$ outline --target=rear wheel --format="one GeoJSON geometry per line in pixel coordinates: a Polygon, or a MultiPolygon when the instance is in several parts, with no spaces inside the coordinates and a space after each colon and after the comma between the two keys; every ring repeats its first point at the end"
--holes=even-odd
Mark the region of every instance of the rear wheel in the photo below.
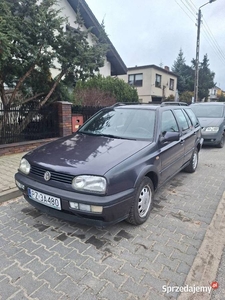
{"type": "Polygon", "coordinates": [[[191,160],[189,164],[184,170],[189,173],[194,173],[196,171],[198,164],[198,151],[196,147],[192,155],[191,160]]]}
{"type": "Polygon", "coordinates": [[[153,205],[154,191],[154,187],[152,182],[150,178],[146,177],[144,177],[136,191],[136,192],[130,211],[127,221],[128,222],[135,225],[139,225],[145,222],[148,218],[153,205]]]}

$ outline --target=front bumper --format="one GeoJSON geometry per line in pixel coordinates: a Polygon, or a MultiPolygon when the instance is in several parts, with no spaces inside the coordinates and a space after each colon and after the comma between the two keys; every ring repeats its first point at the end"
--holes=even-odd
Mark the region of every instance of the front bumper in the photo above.
{"type": "Polygon", "coordinates": [[[214,134],[212,133],[208,133],[202,132],[202,136],[204,140],[203,143],[203,145],[216,145],[220,143],[222,137],[222,133],[219,132],[214,134]]]}
{"type": "Polygon", "coordinates": [[[35,207],[39,210],[43,212],[52,216],[72,222],[74,222],[102,227],[120,222],[128,217],[130,209],[134,195],[134,189],[130,189],[130,190],[113,195],[108,196],[94,195],[85,194],[74,192],[64,190],[41,183],[24,175],[20,173],[15,173],[15,180],[20,183],[20,186],[17,185],[22,192],[25,198],[31,205],[35,207]],[[51,196],[60,198],[61,202],[61,211],[44,205],[29,198],[28,192],[27,188],[30,188],[43,193],[51,195],[51,196]],[[90,205],[102,206],[103,208],[102,213],[97,213],[86,211],[79,210],[71,208],[69,202],[73,202],[90,205]],[[21,189],[21,185],[25,187],[21,189]]]}

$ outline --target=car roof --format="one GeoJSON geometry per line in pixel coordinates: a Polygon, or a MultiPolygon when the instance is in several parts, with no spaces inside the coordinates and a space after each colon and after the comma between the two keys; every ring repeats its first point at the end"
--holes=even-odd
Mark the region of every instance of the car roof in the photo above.
{"type": "Polygon", "coordinates": [[[162,108],[168,108],[172,109],[180,107],[184,108],[188,108],[187,107],[186,103],[180,102],[164,102],[160,104],[144,103],[140,103],[134,104],[136,103],[117,103],[112,106],[114,108],[124,109],[126,108],[135,109],[152,110],[156,110],[162,108]]]}
{"type": "Polygon", "coordinates": [[[192,105],[224,105],[225,103],[225,102],[200,102],[191,104],[192,105]]]}

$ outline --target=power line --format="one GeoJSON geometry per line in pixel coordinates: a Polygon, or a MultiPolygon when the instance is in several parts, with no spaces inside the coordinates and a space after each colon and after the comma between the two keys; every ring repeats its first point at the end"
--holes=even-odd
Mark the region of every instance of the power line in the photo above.
{"type": "MultiPolygon", "coordinates": [[[[223,62],[225,60],[225,56],[219,45],[215,39],[207,24],[205,20],[204,21],[202,29],[203,33],[206,37],[210,44],[210,45],[215,52],[223,62]]],[[[192,1],[193,0],[186,0],[186,3],[183,2],[183,0],[181,0],[183,6],[180,5],[177,0],[175,0],[178,5],[183,11],[191,20],[195,25],[196,23],[196,19],[194,20],[193,21],[192,16],[194,16],[196,17],[198,9],[197,8],[192,1]],[[190,15],[191,12],[191,17],[190,15]]]]}
{"type": "Polygon", "coordinates": [[[225,55],[218,43],[216,39],[214,37],[209,27],[203,17],[204,22],[203,23],[204,29],[205,27],[206,34],[208,34],[208,35],[212,41],[212,42],[216,48],[217,50],[220,54],[223,60],[224,59],[225,61],[225,55]]]}
{"type": "Polygon", "coordinates": [[[195,15],[195,10],[194,13],[192,8],[191,10],[188,6],[190,5],[187,5],[188,3],[187,4],[182,1],[184,0],[181,0],[181,1],[188,10],[194,17],[195,15]]]}
{"type": "Polygon", "coordinates": [[[195,22],[192,18],[191,16],[190,18],[190,16],[183,8],[178,2],[179,1],[175,0],[178,5],[189,18],[192,22],[194,21],[195,22]]]}

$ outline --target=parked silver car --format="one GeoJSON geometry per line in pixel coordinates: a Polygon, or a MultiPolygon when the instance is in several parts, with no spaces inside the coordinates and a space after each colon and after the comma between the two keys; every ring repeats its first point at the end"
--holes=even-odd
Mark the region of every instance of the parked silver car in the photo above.
{"type": "Polygon", "coordinates": [[[202,129],[202,136],[204,140],[203,144],[208,145],[214,145],[220,148],[223,148],[224,144],[225,128],[225,103],[221,102],[205,102],[201,103],[196,103],[191,105],[191,107],[195,114],[198,118],[202,129]]]}

